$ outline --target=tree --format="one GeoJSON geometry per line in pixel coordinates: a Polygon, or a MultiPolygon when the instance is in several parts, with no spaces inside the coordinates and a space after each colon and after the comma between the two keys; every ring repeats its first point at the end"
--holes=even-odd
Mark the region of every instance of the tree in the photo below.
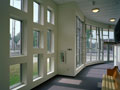
{"type": "Polygon", "coordinates": [[[21,36],[20,35],[22,34],[18,33],[15,37],[15,43],[17,44],[19,41],[21,36]]]}

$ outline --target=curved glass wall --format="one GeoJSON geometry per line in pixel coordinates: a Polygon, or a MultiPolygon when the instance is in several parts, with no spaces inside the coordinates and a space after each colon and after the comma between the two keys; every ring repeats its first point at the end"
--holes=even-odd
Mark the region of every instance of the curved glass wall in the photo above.
{"type": "Polygon", "coordinates": [[[110,29],[104,29],[99,27],[95,27],[91,25],[86,25],[86,63],[92,62],[95,61],[113,61],[114,59],[114,46],[112,45],[108,45],[103,43],[107,41],[108,41],[110,42],[114,40],[114,33],[112,29],[108,30],[110,29]]]}

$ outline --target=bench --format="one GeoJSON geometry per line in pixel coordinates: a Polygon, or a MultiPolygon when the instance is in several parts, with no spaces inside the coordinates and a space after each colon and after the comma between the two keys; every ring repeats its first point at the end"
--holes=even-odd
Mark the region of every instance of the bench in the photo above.
{"type": "Polygon", "coordinates": [[[103,75],[102,84],[102,90],[120,90],[120,72],[118,71],[118,67],[116,66],[112,69],[107,69],[107,74],[105,75],[103,75]]]}

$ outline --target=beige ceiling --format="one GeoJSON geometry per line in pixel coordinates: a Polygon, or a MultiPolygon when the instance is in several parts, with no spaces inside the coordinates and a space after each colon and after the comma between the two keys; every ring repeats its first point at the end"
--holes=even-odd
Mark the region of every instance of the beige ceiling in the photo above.
{"type": "Polygon", "coordinates": [[[120,17],[120,0],[54,0],[57,4],[61,4],[73,1],[76,2],[77,2],[77,3],[80,8],[80,9],[86,17],[90,19],[95,21],[104,23],[109,24],[116,24],[117,21],[120,17]],[[92,9],[94,8],[100,8],[100,12],[99,12],[95,14],[91,12],[91,8],[92,9]],[[113,23],[109,22],[110,17],[111,18],[116,18],[116,22],[113,23]],[[95,1],[95,5],[92,4],[93,1],[95,1]]]}

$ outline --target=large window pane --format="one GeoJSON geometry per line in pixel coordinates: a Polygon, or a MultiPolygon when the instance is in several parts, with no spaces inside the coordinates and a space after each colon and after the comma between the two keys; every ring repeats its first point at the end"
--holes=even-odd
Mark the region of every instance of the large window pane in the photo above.
{"type": "MultiPolygon", "coordinates": [[[[104,56],[104,61],[108,61],[108,45],[104,45],[103,43],[103,48],[104,54],[103,58],[104,56]]],[[[105,42],[109,40],[108,33],[108,29],[103,29],[103,42],[105,42]]]]}
{"type": "Polygon", "coordinates": [[[108,59],[108,45],[104,45],[103,47],[104,53],[104,61],[107,61],[108,59]]]}
{"type": "Polygon", "coordinates": [[[34,54],[33,57],[33,79],[37,78],[39,75],[39,55],[38,54],[34,54]]]}
{"type": "Polygon", "coordinates": [[[20,64],[15,64],[17,65],[11,65],[10,68],[10,88],[13,88],[21,84],[21,73],[20,64]]]}
{"type": "Polygon", "coordinates": [[[100,37],[99,46],[100,44],[99,48],[102,53],[103,51],[103,31],[101,27],[100,30],[100,37]]]}
{"type": "Polygon", "coordinates": [[[91,57],[92,60],[90,61],[96,61],[97,59],[97,28],[96,27],[92,27],[92,33],[91,37],[92,36],[91,43],[91,47],[92,59],[91,57]]]}
{"type": "Polygon", "coordinates": [[[86,62],[90,62],[91,51],[90,53],[91,49],[90,50],[91,47],[91,43],[90,45],[91,41],[91,33],[90,26],[88,25],[86,25],[86,62]]]}
{"type": "Polygon", "coordinates": [[[94,30],[96,29],[92,30],[92,38],[95,39],[96,39],[96,30],[94,30]]]}
{"type": "Polygon", "coordinates": [[[106,35],[104,36],[108,35],[108,29],[103,29],[103,35],[106,35]]]}
{"type": "Polygon", "coordinates": [[[113,45],[109,45],[109,61],[113,61],[114,59],[114,46],[113,45]]]}
{"type": "Polygon", "coordinates": [[[87,43],[86,48],[90,48],[90,46],[91,34],[90,26],[88,24],[86,27],[86,45],[87,43]]]}
{"type": "Polygon", "coordinates": [[[78,67],[82,64],[82,60],[81,55],[82,49],[81,45],[82,47],[82,42],[81,44],[82,40],[81,37],[82,39],[82,23],[78,17],[76,17],[76,27],[77,25],[76,30],[76,67],[78,67]]]}
{"type": "Polygon", "coordinates": [[[97,59],[97,53],[95,52],[91,52],[92,54],[92,61],[96,61],[97,59]]]}
{"type": "Polygon", "coordinates": [[[99,35],[98,28],[87,25],[86,26],[86,50],[87,48],[86,53],[86,62],[93,61],[95,61],[99,59],[99,51],[98,53],[99,49],[99,35]]]}
{"type": "Polygon", "coordinates": [[[39,40],[40,34],[40,32],[38,31],[33,31],[33,47],[35,48],[39,48],[39,43],[40,41],[39,42],[40,38],[39,40]]]}
{"type": "Polygon", "coordinates": [[[22,0],[10,0],[10,6],[14,7],[21,10],[22,8],[22,0]]]}
{"type": "Polygon", "coordinates": [[[21,39],[21,35],[22,37],[21,32],[22,32],[21,27],[21,21],[13,19],[10,19],[10,56],[18,56],[22,54],[22,46],[21,41],[22,43],[21,39]]]}
{"type": "Polygon", "coordinates": [[[80,30],[78,29],[76,34],[76,38],[77,42],[76,40],[77,47],[76,45],[76,52],[77,56],[76,59],[76,63],[77,67],[80,66],[80,30]]]}
{"type": "MultiPolygon", "coordinates": [[[[113,45],[109,45],[109,58],[110,56],[109,60],[112,61],[114,60],[114,46],[113,45]]],[[[114,32],[111,28],[109,31],[109,40],[110,42],[114,41],[114,32]]]]}
{"type": "Polygon", "coordinates": [[[89,62],[90,60],[90,58],[91,54],[90,49],[86,49],[86,62],[89,62]]]}
{"type": "Polygon", "coordinates": [[[100,39],[104,38],[103,37],[103,31],[101,27],[100,29],[100,39]]]}
{"type": "Polygon", "coordinates": [[[111,29],[111,31],[109,31],[109,40],[114,40],[114,33],[111,29]]]}
{"type": "Polygon", "coordinates": [[[97,47],[96,40],[92,40],[91,44],[91,48],[96,49],[97,49],[97,47]]]}
{"type": "Polygon", "coordinates": [[[100,52],[100,61],[103,61],[103,52],[100,52]]]}
{"type": "Polygon", "coordinates": [[[104,41],[108,41],[108,36],[103,36],[104,41]]]}
{"type": "Polygon", "coordinates": [[[91,40],[89,36],[87,36],[86,47],[86,48],[90,48],[90,44],[91,40]]]}
{"type": "Polygon", "coordinates": [[[40,4],[39,4],[35,2],[33,2],[33,20],[35,23],[39,23],[40,15],[39,17],[40,13],[40,4]]]}

